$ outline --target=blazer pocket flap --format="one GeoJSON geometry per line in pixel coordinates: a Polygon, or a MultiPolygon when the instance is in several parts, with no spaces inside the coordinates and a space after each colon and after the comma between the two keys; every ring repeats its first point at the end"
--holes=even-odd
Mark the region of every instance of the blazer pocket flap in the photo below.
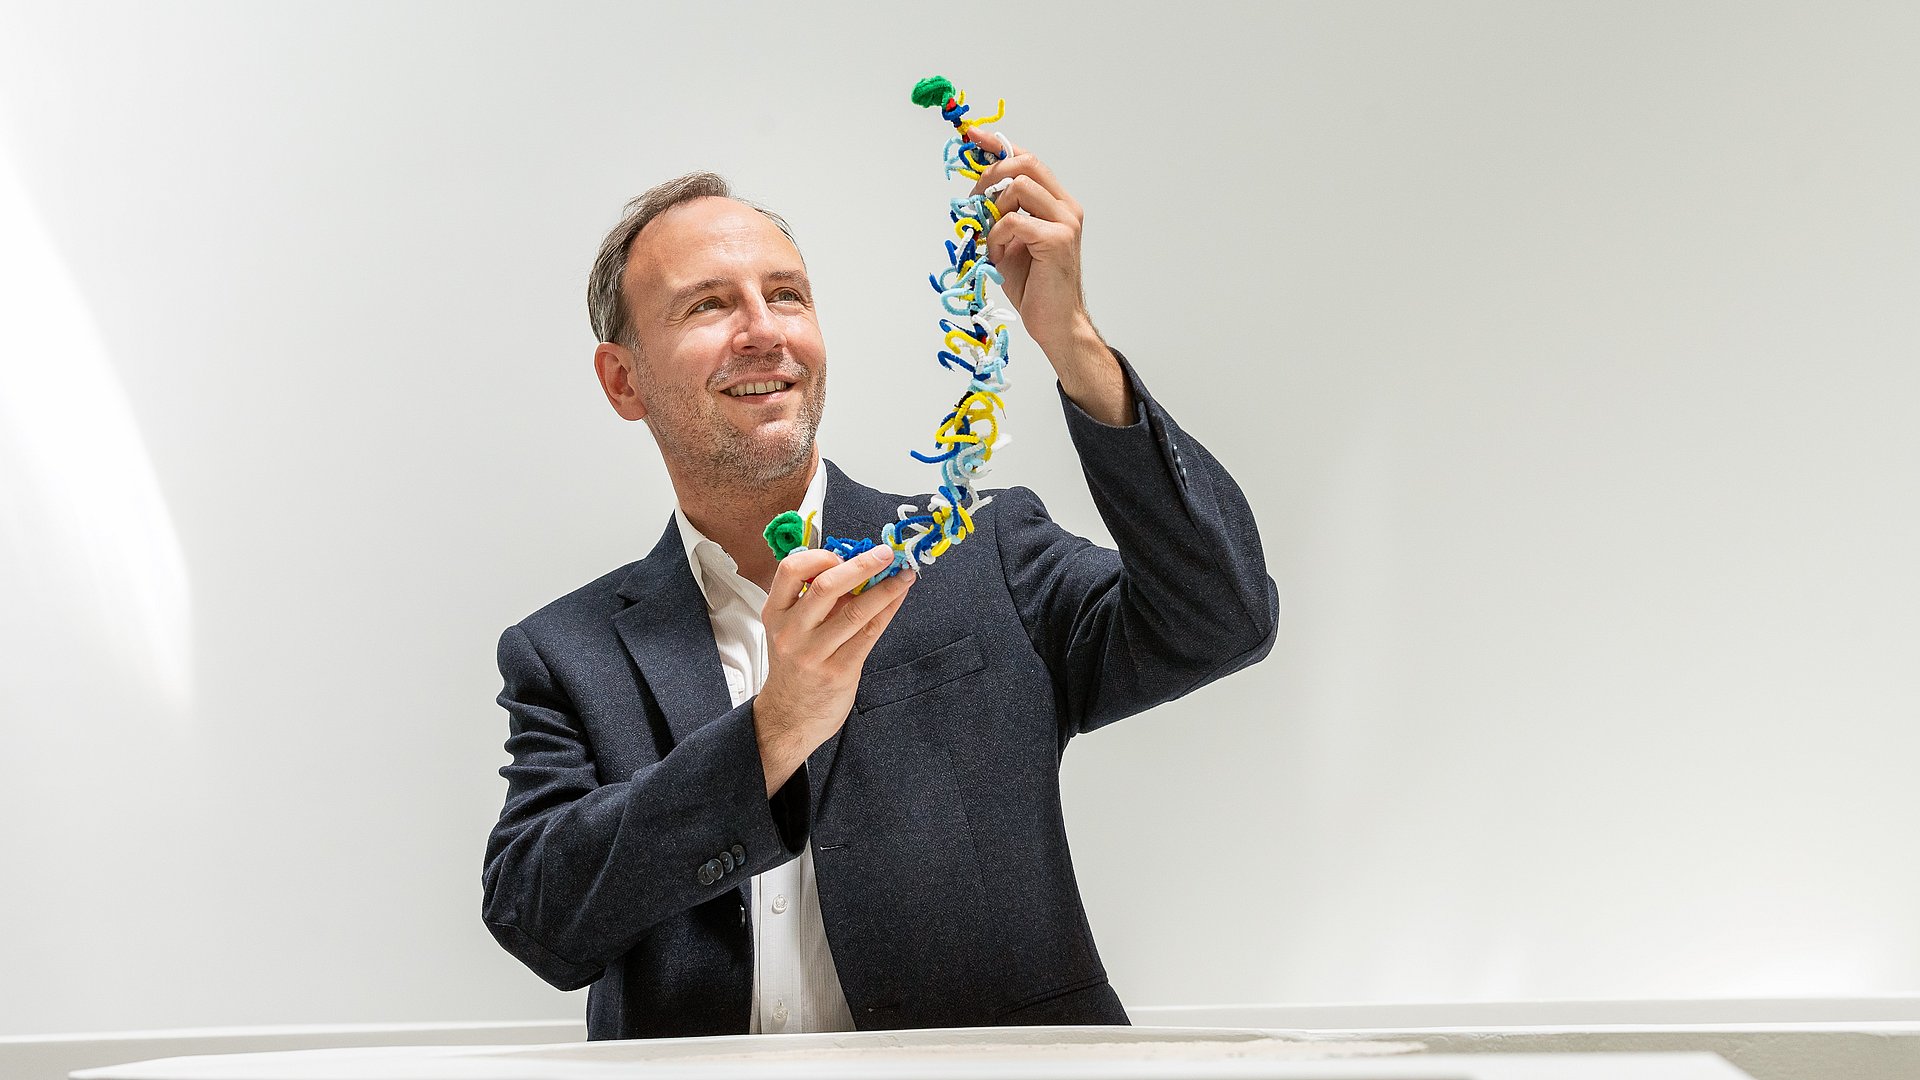
{"type": "Polygon", "coordinates": [[[861,680],[854,703],[856,709],[865,712],[929,691],[985,667],[985,660],[974,637],[967,635],[911,660],[866,674],[861,680]]]}

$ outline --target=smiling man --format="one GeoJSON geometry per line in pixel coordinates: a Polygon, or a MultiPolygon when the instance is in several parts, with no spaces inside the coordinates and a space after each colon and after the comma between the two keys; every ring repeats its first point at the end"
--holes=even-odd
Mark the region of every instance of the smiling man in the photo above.
{"type": "Polygon", "coordinates": [[[1279,606],[1249,507],[1231,477],[1150,396],[1128,362],[1095,333],[1081,290],[1081,209],[1037,156],[1011,147],[974,189],[1008,180],[988,248],[1008,297],[1054,370],[1070,434],[1116,551],[1059,529],[1031,490],[1006,489],[976,518],[977,532],[920,576],[904,572],[856,595],[851,590],[889,562],[885,547],[843,563],[828,551],[798,550],[777,564],[761,533],[770,518],[798,507],[835,536],[873,536],[911,498],[868,489],[819,456],[814,437],[825,406],[826,356],[805,264],[781,218],[737,199],[712,173],[681,177],[637,197],[603,244],[588,284],[598,382],[617,414],[648,424],[678,504],[654,551],[552,602],[503,632],[497,652],[509,725],[506,802],[485,850],[483,918],[498,942],[562,990],[591,985],[586,1016],[592,1039],[1002,1024],[1127,1024],[1094,946],[1068,852],[1057,776],[1070,738],[1174,698],[1266,656],[1275,638],[1279,606]]]}

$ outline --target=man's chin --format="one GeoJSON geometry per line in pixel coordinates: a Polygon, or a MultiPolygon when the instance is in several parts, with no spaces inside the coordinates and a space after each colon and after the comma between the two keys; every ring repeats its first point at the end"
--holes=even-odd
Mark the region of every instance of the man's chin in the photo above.
{"type": "Polygon", "coordinates": [[[783,441],[772,445],[763,444],[738,448],[740,452],[726,455],[722,464],[727,470],[742,479],[757,483],[769,483],[790,477],[797,471],[804,470],[812,460],[813,443],[809,440],[802,442],[783,441]]]}

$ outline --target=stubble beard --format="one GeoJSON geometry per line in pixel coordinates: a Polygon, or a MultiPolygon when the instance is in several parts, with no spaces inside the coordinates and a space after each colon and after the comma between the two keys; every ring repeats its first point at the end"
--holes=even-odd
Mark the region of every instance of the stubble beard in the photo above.
{"type": "Polygon", "coordinates": [[[724,489],[762,486],[791,476],[811,462],[816,433],[824,411],[824,369],[809,373],[795,387],[804,387],[799,407],[784,437],[739,431],[722,412],[725,406],[714,400],[711,392],[703,389],[689,394],[668,393],[674,399],[666,410],[659,409],[661,388],[656,386],[650,395],[657,402],[647,422],[664,455],[678,458],[706,487],[724,489]]]}
{"type": "Polygon", "coordinates": [[[824,396],[823,376],[813,376],[806,381],[799,408],[785,438],[756,437],[739,431],[720,416],[714,416],[709,431],[713,435],[705,457],[711,480],[717,483],[731,482],[759,486],[791,476],[811,462],[816,433],[823,412],[824,396]]]}

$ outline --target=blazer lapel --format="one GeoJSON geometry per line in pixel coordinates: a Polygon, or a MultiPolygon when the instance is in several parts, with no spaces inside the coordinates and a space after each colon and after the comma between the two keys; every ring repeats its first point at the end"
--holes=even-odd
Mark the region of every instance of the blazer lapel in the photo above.
{"type": "MultiPolygon", "coordinates": [[[[880,528],[896,518],[897,503],[888,495],[855,482],[830,461],[823,459],[827,474],[822,511],[822,527],[825,534],[845,539],[878,538],[880,528]]],[[[808,774],[811,802],[816,816],[822,812],[824,791],[842,742],[844,724],[808,757],[808,774]]]]}
{"type": "Polygon", "coordinates": [[[632,603],[614,615],[615,628],[666,719],[674,746],[703,724],[730,711],[731,704],[704,597],[692,575],[675,520],[670,519],[665,533],[651,553],[630,571],[617,592],[632,603]]]}
{"type": "MultiPolygon", "coordinates": [[[[651,553],[628,573],[617,593],[631,604],[614,615],[616,630],[665,717],[675,746],[699,726],[729,711],[731,704],[705,601],[688,565],[676,522],[670,518],[666,531],[651,553]]],[[[878,537],[879,529],[896,518],[897,502],[893,497],[855,482],[830,461],[822,460],[827,472],[821,526],[832,535],[845,538],[878,537]]],[[[807,764],[809,792],[814,815],[820,813],[827,783],[840,746],[845,724],[810,754],[807,764]]]]}

